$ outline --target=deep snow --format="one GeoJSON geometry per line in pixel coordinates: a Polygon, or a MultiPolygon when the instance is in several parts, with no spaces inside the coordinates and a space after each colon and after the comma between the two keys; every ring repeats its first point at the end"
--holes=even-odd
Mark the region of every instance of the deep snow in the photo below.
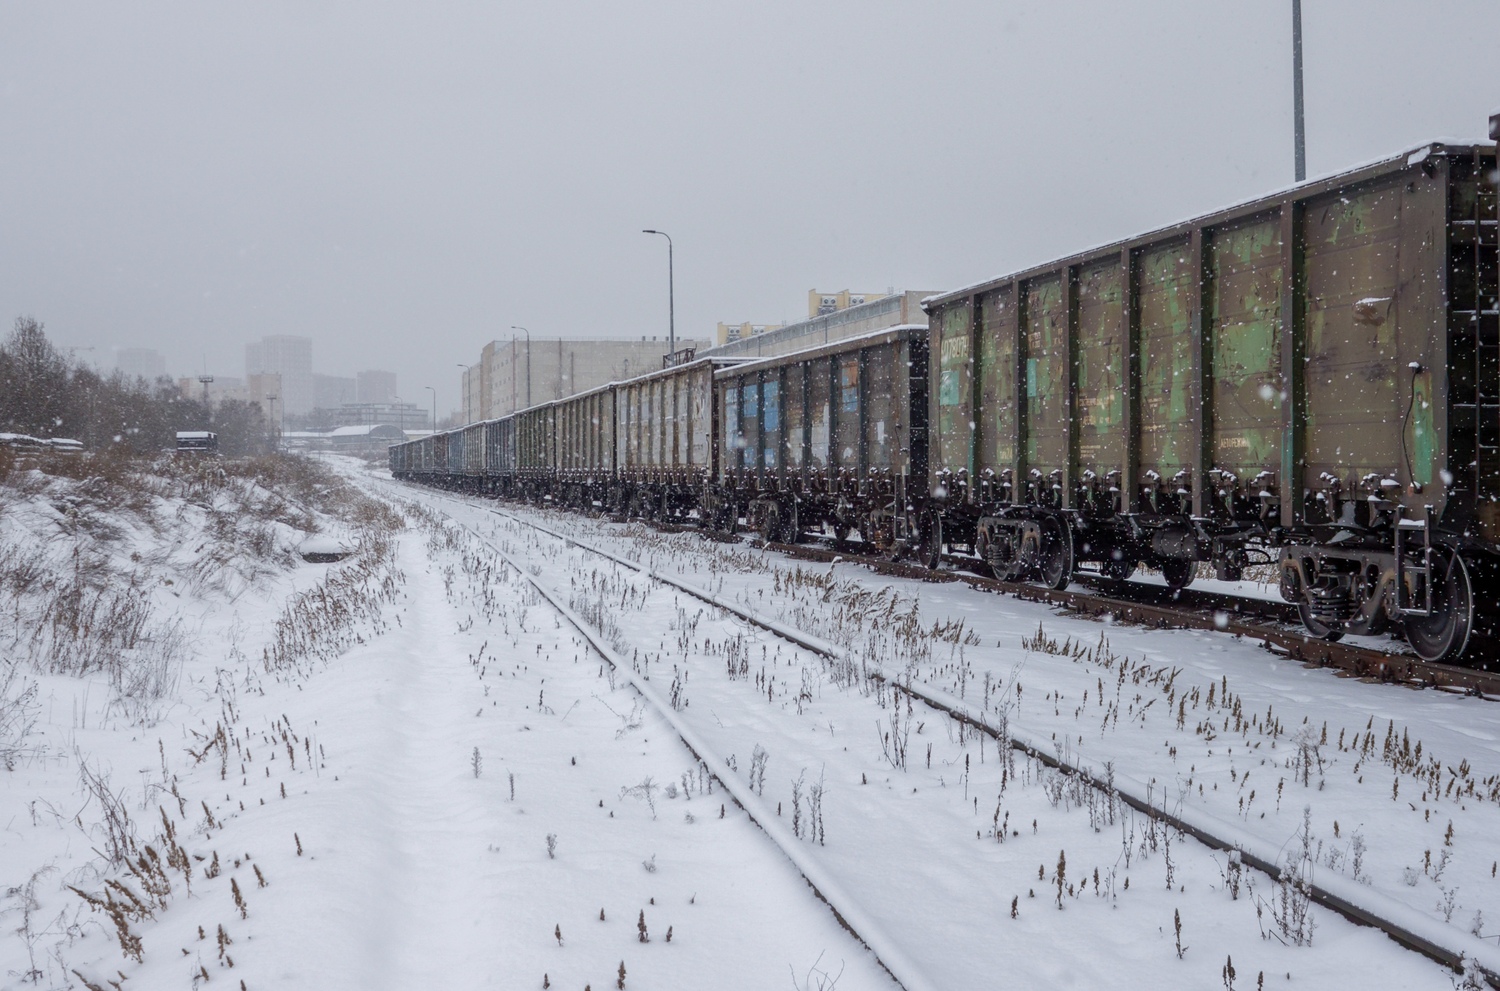
{"type": "MultiPolygon", "coordinates": [[[[0,984],[57,988],[127,974],[127,989],[244,980],[246,987],[539,987],[614,988],[623,961],[628,988],[821,986],[887,988],[893,983],[712,775],[755,789],[761,805],[936,987],[1223,987],[1232,959],[1235,985],[1453,987],[1454,974],[1316,906],[1311,946],[1284,945],[1275,880],[1246,871],[1234,897],[1230,860],[934,713],[723,612],[492,512],[492,504],[394,485],[349,462],[332,463],[364,490],[401,506],[406,525],[346,595],[362,604],[339,621],[308,604],[361,562],[281,565],[251,582],[156,586],[152,593],[188,630],[173,693],[157,707],[124,706],[106,676],[39,675],[13,647],[3,660],[38,685],[35,725],[0,790],[7,939],[0,941],[0,984]],[[191,891],[172,868],[164,906],[128,925],[142,940],[143,963],[123,958],[115,927],[63,885],[98,894],[115,877],[140,894],[140,881],[104,864],[99,803],[80,790],[79,759],[107,774],[142,843],[161,842],[166,820],[191,858],[191,891]],[[582,613],[715,754],[707,769],[487,543],[504,550],[582,613]],[[342,635],[312,632],[341,621],[342,635]]],[[[1317,876],[1340,876],[1466,934],[1474,923],[1493,942],[1500,922],[1496,804],[1500,710],[1482,700],[1361,683],[1287,662],[1226,636],[1105,626],[961,586],[881,579],[853,565],[807,566],[750,548],[534,510],[506,508],[674,573],[1008,718],[1017,729],[1147,784],[1172,807],[1230,820],[1256,840],[1295,855],[1305,807],[1310,809],[1309,855],[1317,876]]],[[[47,498],[30,496],[0,512],[10,542],[48,532],[47,498]]],[[[140,527],[115,541],[153,561],[191,550],[140,527]]],[[[289,525],[274,536],[288,552],[308,537],[289,525]]],[[[193,526],[192,500],[164,501],[193,526]]]]}

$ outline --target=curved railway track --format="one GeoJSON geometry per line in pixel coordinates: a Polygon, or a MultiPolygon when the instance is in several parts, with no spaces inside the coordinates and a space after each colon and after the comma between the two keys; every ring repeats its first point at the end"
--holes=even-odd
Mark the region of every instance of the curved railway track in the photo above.
{"type": "MultiPolygon", "coordinates": [[[[1151,787],[1093,761],[1059,753],[1043,736],[1026,734],[1012,723],[997,727],[988,713],[951,694],[911,681],[865,660],[870,675],[926,704],[937,712],[964,723],[1050,767],[1081,777],[1099,790],[1116,794],[1122,802],[1221,852],[1239,851],[1244,863],[1274,878],[1279,875],[1278,850],[1232,824],[1200,812],[1189,814],[1173,811],[1153,800],[1151,787]]],[[[1418,916],[1406,906],[1341,877],[1313,882],[1312,900],[1356,923],[1378,929],[1398,943],[1450,967],[1461,970],[1466,959],[1477,961],[1491,985],[1500,989],[1500,951],[1439,921],[1418,916]]],[[[923,568],[855,556],[852,560],[877,567],[879,573],[930,580],[966,581],[979,588],[1016,594],[1018,598],[1060,604],[1086,614],[1112,614],[1116,619],[1168,628],[1187,628],[1184,612],[1083,593],[1061,592],[947,572],[932,573],[923,568]]],[[[824,658],[840,658],[840,649],[825,640],[634,561],[503,510],[490,509],[495,514],[606,559],[720,609],[824,658]]],[[[1212,622],[1202,628],[1257,637],[1271,644],[1309,638],[1248,625],[1242,630],[1212,622]]],[[[851,559],[849,555],[797,545],[765,545],[795,556],[816,560],[851,559]]],[[[1402,670],[1392,662],[1407,659],[1374,651],[1362,651],[1383,659],[1388,671],[1402,670]]],[[[1340,651],[1358,650],[1341,644],[1311,641],[1319,647],[1340,651]]]]}

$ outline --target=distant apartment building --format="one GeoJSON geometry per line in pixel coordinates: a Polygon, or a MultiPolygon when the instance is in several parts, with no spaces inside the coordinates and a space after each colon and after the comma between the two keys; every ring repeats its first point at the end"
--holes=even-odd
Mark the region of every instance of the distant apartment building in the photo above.
{"type": "Polygon", "coordinates": [[[133,379],[137,377],[143,378],[149,382],[153,382],[159,377],[166,375],[166,364],[164,356],[154,349],[142,348],[120,348],[115,353],[115,368],[128,378],[133,379]]]}
{"type": "Polygon", "coordinates": [[[215,376],[205,384],[200,377],[182,377],[177,380],[179,394],[186,399],[202,401],[205,397],[213,405],[227,400],[250,401],[251,397],[245,380],[239,378],[224,376],[215,376]]]}
{"type": "Polygon", "coordinates": [[[760,324],[750,323],[728,324],[720,322],[717,326],[715,345],[719,346],[750,337],[755,336],[779,329],[786,324],[760,324]]]}
{"type": "Polygon", "coordinates": [[[876,295],[861,302],[853,302],[862,294],[846,293],[814,293],[809,308],[816,309],[823,304],[822,297],[832,297],[835,308],[801,322],[767,329],[760,333],[743,336],[716,346],[708,353],[718,356],[772,356],[823,345],[830,342],[898,326],[927,326],[928,316],[920,307],[921,299],[933,294],[928,291],[895,291],[876,295]],[[847,297],[850,305],[842,305],[847,297]]]}
{"type": "Polygon", "coordinates": [[[284,418],[285,411],[282,407],[282,380],[280,375],[273,373],[249,374],[246,379],[245,392],[247,401],[258,404],[270,423],[277,423],[284,418]]]}
{"type": "MultiPolygon", "coordinates": [[[[493,419],[527,407],[548,402],[663,367],[667,341],[655,338],[636,341],[613,339],[576,340],[556,339],[533,339],[529,343],[524,339],[491,342],[483,348],[478,363],[467,368],[461,378],[465,422],[493,419]]],[[[710,345],[708,341],[678,340],[678,349],[704,349],[710,345]]]]}
{"type": "Polygon", "coordinates": [[[809,290],[808,298],[809,302],[808,317],[813,318],[833,313],[854,306],[858,306],[895,294],[895,290],[891,289],[884,292],[854,292],[847,290],[832,292],[809,290]]]}
{"type": "Polygon", "coordinates": [[[384,403],[393,401],[398,397],[397,378],[396,373],[376,370],[359,371],[356,376],[356,403],[384,403]]]}
{"type": "Polygon", "coordinates": [[[315,388],[312,370],[312,343],[309,338],[289,335],[272,335],[246,346],[246,377],[273,375],[279,377],[279,402],[284,405],[284,414],[292,416],[309,413],[315,407],[315,388]]]}
{"type": "Polygon", "coordinates": [[[357,402],[357,387],[355,378],[313,373],[314,409],[332,409],[347,403],[357,402]]]}

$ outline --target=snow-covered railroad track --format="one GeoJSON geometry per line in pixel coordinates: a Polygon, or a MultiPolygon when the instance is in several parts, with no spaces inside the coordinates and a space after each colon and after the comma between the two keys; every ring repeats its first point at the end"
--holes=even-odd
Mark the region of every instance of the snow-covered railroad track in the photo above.
{"type": "MultiPolygon", "coordinates": [[[[989,713],[949,693],[914,682],[867,659],[860,660],[868,674],[940,711],[1046,764],[1083,779],[1100,790],[1112,791],[1127,805],[1192,836],[1213,849],[1238,852],[1243,862],[1275,878],[1280,872],[1280,851],[1255,834],[1200,810],[1174,811],[1152,799],[1152,789],[1144,782],[1100,763],[1062,752],[1008,720],[999,726],[989,713]]],[[[1491,983],[1500,988],[1500,949],[1347,878],[1336,876],[1310,882],[1312,900],[1355,922],[1378,929],[1397,942],[1448,966],[1461,968],[1466,960],[1476,962],[1491,983]]],[[[837,645],[674,577],[509,512],[491,509],[493,513],[601,557],[725,611],[823,657],[846,661],[837,645]]]]}
{"type": "Polygon", "coordinates": [[[620,658],[595,627],[573,610],[557,593],[475,528],[454,520],[526,580],[636,691],[706,767],[803,876],[818,897],[828,905],[840,923],[873,953],[879,963],[906,991],[936,991],[937,985],[927,978],[873,916],[863,908],[781,823],[779,812],[773,813],[756,793],[734,776],[720,773],[714,752],[647,680],[636,673],[627,659],[620,658]]]}
{"type": "MultiPolygon", "coordinates": [[[[1197,629],[1259,641],[1273,652],[1310,665],[1339,670],[1384,683],[1407,685],[1500,700],[1500,671],[1423,661],[1411,652],[1312,637],[1301,625],[1294,608],[1283,602],[1191,588],[1170,595],[1166,587],[1132,582],[1126,595],[1103,578],[1092,574],[1075,575],[1074,584],[1088,587],[1057,590],[1030,583],[1005,581],[967,570],[973,560],[945,554],[945,560],[966,570],[937,573],[945,580],[961,581],[980,589],[1025,600],[1058,605],[1080,615],[1148,625],[1160,629],[1197,629]]],[[[931,580],[932,573],[921,566],[821,545],[766,543],[766,548],[792,557],[825,562],[837,560],[860,564],[882,574],[931,580]]]]}

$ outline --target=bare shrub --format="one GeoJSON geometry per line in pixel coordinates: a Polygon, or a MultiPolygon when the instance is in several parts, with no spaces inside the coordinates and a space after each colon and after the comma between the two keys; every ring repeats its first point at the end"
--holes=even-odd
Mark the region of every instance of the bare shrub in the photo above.
{"type": "Polygon", "coordinates": [[[263,650],[263,662],[267,673],[306,673],[304,665],[311,660],[330,661],[362,640],[361,631],[385,632],[383,607],[395,601],[406,576],[395,566],[395,548],[389,541],[372,536],[343,568],[329,571],[317,585],[290,600],[276,622],[269,646],[263,650]]]}
{"type": "Polygon", "coordinates": [[[17,665],[8,664],[0,678],[0,765],[7,771],[13,771],[21,758],[28,753],[26,741],[34,725],[37,707],[37,685],[35,681],[22,678],[17,665]]]}
{"type": "Polygon", "coordinates": [[[103,832],[103,850],[95,850],[113,867],[123,866],[138,853],[138,840],[135,826],[131,819],[123,791],[117,792],[111,788],[108,773],[90,767],[82,752],[75,748],[74,754],[79,768],[80,781],[86,796],[96,802],[100,809],[97,829],[103,832]]]}

